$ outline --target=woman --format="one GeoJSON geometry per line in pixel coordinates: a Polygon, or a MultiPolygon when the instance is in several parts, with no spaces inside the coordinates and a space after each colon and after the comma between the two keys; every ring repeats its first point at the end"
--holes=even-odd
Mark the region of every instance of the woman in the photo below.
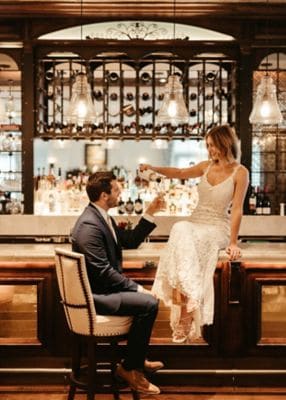
{"type": "Polygon", "coordinates": [[[225,248],[230,260],[236,260],[240,255],[240,250],[237,244],[238,235],[243,209],[243,204],[249,181],[248,170],[236,161],[238,153],[236,135],[233,129],[226,125],[212,128],[206,135],[206,145],[210,159],[188,168],[156,167],[146,164],[140,164],[140,171],[150,169],[169,178],[187,179],[201,177],[198,187],[199,200],[196,208],[188,220],[176,223],[172,228],[166,250],[160,259],[152,290],[155,295],[171,308],[170,322],[173,333],[173,342],[181,343],[200,337],[200,326],[213,323],[214,300],[213,276],[217,263],[219,250],[225,248]]]}

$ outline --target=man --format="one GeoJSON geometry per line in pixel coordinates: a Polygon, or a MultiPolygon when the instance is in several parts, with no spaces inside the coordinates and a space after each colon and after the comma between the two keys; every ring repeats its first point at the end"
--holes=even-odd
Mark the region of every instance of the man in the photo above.
{"type": "Polygon", "coordinates": [[[163,367],[163,363],[147,361],[146,356],[153,326],[158,310],[158,300],[147,290],[122,274],[122,247],[129,248],[136,248],[155,227],[153,214],[163,208],[164,200],[158,196],[151,202],[142,218],[133,230],[127,230],[117,227],[116,223],[106,214],[110,208],[117,206],[121,190],[115,176],[110,172],[96,172],[90,176],[86,189],[90,202],[77,221],[72,233],[72,247],[74,251],[79,252],[85,255],[88,276],[94,298],[96,310],[99,314],[124,316],[129,315],[133,316],[133,321],[129,332],[126,357],[118,366],[116,372],[117,376],[125,380],[133,390],[146,394],[160,394],[159,388],[148,381],[144,375],[143,371],[153,372],[163,367]]]}

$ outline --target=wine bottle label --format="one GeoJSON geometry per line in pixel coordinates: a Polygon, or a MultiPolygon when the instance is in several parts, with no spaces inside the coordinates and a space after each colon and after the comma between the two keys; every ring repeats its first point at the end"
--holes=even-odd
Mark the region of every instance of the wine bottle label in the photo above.
{"type": "Polygon", "coordinates": [[[159,179],[161,180],[163,176],[157,173],[152,170],[148,169],[148,170],[141,171],[140,170],[138,174],[140,178],[146,181],[157,181],[159,179]]]}
{"type": "Polygon", "coordinates": [[[143,205],[141,201],[139,202],[140,201],[135,201],[134,210],[136,214],[141,214],[143,211],[143,205]]]}
{"type": "Polygon", "coordinates": [[[269,206],[265,207],[263,207],[262,212],[264,215],[270,215],[271,214],[271,210],[269,206]]]}
{"type": "Polygon", "coordinates": [[[132,201],[128,201],[127,203],[126,201],[125,209],[128,214],[129,214],[133,213],[134,209],[134,203],[132,201]]]}

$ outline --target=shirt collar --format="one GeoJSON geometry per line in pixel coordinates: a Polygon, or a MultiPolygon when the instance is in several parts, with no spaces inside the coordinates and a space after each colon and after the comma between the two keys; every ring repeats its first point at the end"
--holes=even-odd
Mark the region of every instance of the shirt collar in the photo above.
{"type": "Polygon", "coordinates": [[[95,204],[96,203],[91,203],[100,213],[104,219],[106,221],[107,221],[109,216],[108,215],[106,211],[107,210],[105,210],[101,207],[95,204]]]}

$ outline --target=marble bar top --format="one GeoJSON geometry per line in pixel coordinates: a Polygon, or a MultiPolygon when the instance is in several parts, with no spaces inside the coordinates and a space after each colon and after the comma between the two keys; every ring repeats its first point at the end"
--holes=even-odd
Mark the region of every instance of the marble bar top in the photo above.
{"type": "MultiPolygon", "coordinates": [[[[68,236],[78,216],[48,216],[26,215],[0,215],[0,236],[68,236]]],[[[239,236],[269,236],[286,237],[286,216],[270,215],[272,216],[258,216],[244,215],[242,219],[239,236]]],[[[168,236],[171,228],[175,222],[182,220],[187,220],[188,216],[175,216],[159,215],[154,217],[157,226],[152,232],[150,236],[168,236]]],[[[130,220],[134,225],[138,221],[139,217],[134,215],[128,216],[114,216],[117,222],[130,220]]]]}
{"type": "MultiPolygon", "coordinates": [[[[55,248],[59,247],[67,249],[71,249],[70,244],[0,244],[0,261],[29,261],[34,262],[49,261],[53,261],[55,248]]],[[[248,261],[253,262],[258,261],[262,263],[284,263],[286,266],[286,243],[241,243],[242,255],[241,259],[238,261],[248,261]]],[[[159,242],[147,243],[143,242],[138,249],[126,250],[123,251],[123,257],[124,261],[136,261],[141,262],[152,261],[156,263],[158,262],[160,256],[166,247],[166,243],[159,242]]],[[[227,256],[224,250],[221,250],[219,256],[219,260],[223,261],[227,261],[227,256]]]]}

